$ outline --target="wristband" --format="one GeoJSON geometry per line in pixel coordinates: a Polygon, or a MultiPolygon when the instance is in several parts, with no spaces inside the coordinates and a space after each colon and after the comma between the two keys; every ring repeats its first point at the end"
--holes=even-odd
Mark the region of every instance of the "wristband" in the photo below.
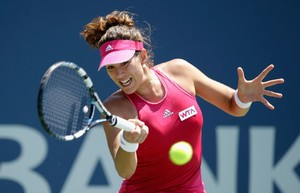
{"type": "Polygon", "coordinates": [[[120,134],[120,137],[119,144],[122,149],[127,152],[136,152],[139,146],[139,144],[137,143],[133,143],[129,142],[124,138],[123,134],[124,130],[122,130],[120,134]]]}
{"type": "Polygon", "coordinates": [[[240,108],[245,109],[249,108],[251,106],[252,102],[248,102],[246,103],[241,101],[238,96],[238,89],[237,89],[234,94],[234,99],[236,103],[240,108]]]}

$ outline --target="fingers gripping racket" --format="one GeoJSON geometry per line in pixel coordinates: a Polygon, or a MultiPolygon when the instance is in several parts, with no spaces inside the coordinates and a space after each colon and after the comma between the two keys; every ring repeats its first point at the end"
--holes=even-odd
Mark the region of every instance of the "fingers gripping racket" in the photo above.
{"type": "Polygon", "coordinates": [[[115,115],[113,115],[105,108],[93,87],[93,83],[85,71],[74,63],[62,61],[54,64],[47,70],[42,79],[38,95],[38,112],[40,120],[45,130],[51,135],[61,140],[67,141],[75,139],[80,137],[90,129],[101,123],[107,122],[113,126],[126,131],[130,131],[135,128],[135,124],[115,115]],[[96,107],[104,118],[95,120],[93,122],[93,118],[96,107]]]}

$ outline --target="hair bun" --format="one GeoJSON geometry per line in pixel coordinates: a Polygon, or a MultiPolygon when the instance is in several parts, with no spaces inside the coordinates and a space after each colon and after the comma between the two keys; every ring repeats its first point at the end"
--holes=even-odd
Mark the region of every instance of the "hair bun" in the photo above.
{"type": "Polygon", "coordinates": [[[121,11],[113,11],[113,12],[107,15],[106,18],[106,30],[107,30],[111,27],[119,25],[124,25],[130,27],[135,27],[135,24],[133,18],[133,14],[125,11],[119,12],[121,11]]]}
{"type": "Polygon", "coordinates": [[[133,14],[130,13],[125,11],[119,12],[121,11],[113,11],[113,12],[104,17],[98,17],[94,19],[84,27],[84,30],[80,33],[91,46],[95,48],[99,48],[98,42],[108,29],[114,26],[119,26],[123,25],[129,27],[134,27],[135,25],[133,18],[133,14]]]}

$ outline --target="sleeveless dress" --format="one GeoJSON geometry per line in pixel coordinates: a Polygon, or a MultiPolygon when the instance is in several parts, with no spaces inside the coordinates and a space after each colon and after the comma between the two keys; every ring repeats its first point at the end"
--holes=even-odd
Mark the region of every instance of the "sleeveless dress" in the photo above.
{"type": "Polygon", "coordinates": [[[200,168],[201,164],[202,146],[202,132],[203,118],[201,110],[196,101],[196,97],[185,90],[176,83],[171,80],[160,71],[156,69],[152,69],[162,84],[165,90],[165,96],[161,101],[154,103],[145,100],[141,97],[134,93],[127,96],[136,109],[139,119],[147,125],[149,129],[149,134],[145,141],[139,145],[137,152],[138,161],[136,170],[132,177],[123,181],[119,193],[161,193],[165,192],[180,193],[205,193],[204,185],[202,181],[200,168]],[[193,154],[192,158],[187,164],[180,166],[173,164],[169,157],[169,151],[171,146],[175,143],[181,141],[185,141],[191,144],[193,148],[193,154]]]}

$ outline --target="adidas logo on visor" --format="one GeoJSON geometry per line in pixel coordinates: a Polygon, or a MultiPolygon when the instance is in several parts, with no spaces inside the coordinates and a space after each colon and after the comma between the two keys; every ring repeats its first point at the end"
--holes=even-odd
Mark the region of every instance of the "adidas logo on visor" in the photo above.
{"type": "Polygon", "coordinates": [[[105,50],[105,52],[107,52],[114,49],[113,48],[111,45],[108,45],[105,50]]]}

